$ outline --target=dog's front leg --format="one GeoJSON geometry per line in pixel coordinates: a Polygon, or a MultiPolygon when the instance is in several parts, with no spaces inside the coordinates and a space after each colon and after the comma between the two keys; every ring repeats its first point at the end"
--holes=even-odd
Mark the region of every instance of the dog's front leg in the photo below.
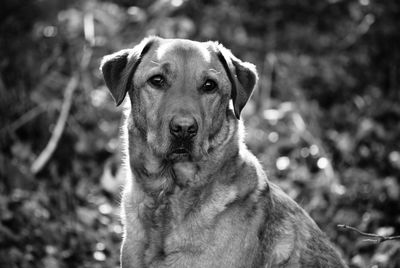
{"type": "Polygon", "coordinates": [[[139,268],[144,267],[144,259],[143,257],[145,249],[145,231],[142,225],[137,216],[132,214],[128,216],[129,220],[129,224],[125,224],[124,236],[122,244],[121,253],[121,268],[139,268]]]}
{"type": "Polygon", "coordinates": [[[143,202],[144,198],[142,193],[137,191],[133,194],[129,191],[125,191],[122,200],[122,218],[124,229],[123,241],[122,244],[120,261],[121,259],[121,268],[138,268],[145,267],[144,262],[144,256],[146,241],[146,232],[141,220],[140,219],[140,210],[143,209],[143,202]]]}
{"type": "Polygon", "coordinates": [[[149,263],[148,268],[183,268],[188,267],[192,268],[196,268],[199,266],[194,265],[192,260],[186,255],[179,253],[178,253],[165,257],[161,259],[156,259],[149,263]]]}
{"type": "Polygon", "coordinates": [[[144,267],[143,257],[144,247],[144,243],[137,238],[134,239],[128,236],[129,237],[124,238],[122,245],[121,252],[121,268],[139,268],[144,267]]]}

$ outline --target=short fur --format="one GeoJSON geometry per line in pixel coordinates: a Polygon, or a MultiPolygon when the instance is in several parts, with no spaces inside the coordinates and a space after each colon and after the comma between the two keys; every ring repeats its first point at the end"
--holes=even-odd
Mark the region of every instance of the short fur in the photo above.
{"type": "Polygon", "coordinates": [[[126,147],[126,166],[129,175],[124,190],[122,201],[124,232],[121,259],[122,268],[145,267],[261,267],[272,268],[319,267],[324,268],[347,267],[325,236],[306,212],[276,186],[269,182],[257,159],[247,149],[241,139],[241,128],[240,113],[254,89],[257,79],[256,66],[241,61],[221,45],[213,42],[202,43],[178,39],[164,39],[154,37],[143,40],[138,46],[104,57],[101,67],[105,81],[117,103],[120,104],[128,92],[131,108],[127,113],[124,128],[126,147]],[[198,125],[197,135],[190,142],[190,155],[180,158],[170,158],[176,144],[169,130],[169,123],[176,115],[193,117],[198,125]],[[217,85],[215,92],[204,92],[203,85],[207,79],[212,79],[217,85]],[[165,80],[161,88],[157,88],[149,82],[154,75],[161,75],[165,80]]]}

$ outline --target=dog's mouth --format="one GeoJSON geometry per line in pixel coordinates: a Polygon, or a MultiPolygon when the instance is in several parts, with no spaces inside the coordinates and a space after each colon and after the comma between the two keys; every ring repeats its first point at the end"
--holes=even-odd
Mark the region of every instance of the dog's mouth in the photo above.
{"type": "Polygon", "coordinates": [[[178,148],[174,149],[171,153],[173,154],[180,155],[186,154],[190,154],[190,153],[186,148],[180,147],[182,148],[178,148]]]}
{"type": "Polygon", "coordinates": [[[174,161],[189,160],[191,157],[192,152],[191,154],[192,143],[186,140],[180,141],[173,141],[170,148],[168,156],[169,159],[174,161]]]}
{"type": "Polygon", "coordinates": [[[187,160],[191,157],[191,153],[190,152],[187,148],[181,147],[177,148],[172,149],[169,154],[169,159],[171,160],[178,161],[183,160],[187,160]]]}

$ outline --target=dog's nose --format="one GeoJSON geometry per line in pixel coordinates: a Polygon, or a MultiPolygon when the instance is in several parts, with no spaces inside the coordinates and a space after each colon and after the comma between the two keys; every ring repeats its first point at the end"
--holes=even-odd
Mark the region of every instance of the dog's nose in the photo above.
{"type": "Polygon", "coordinates": [[[197,133],[198,129],[198,125],[196,121],[193,117],[185,116],[174,116],[170,123],[170,133],[176,137],[194,137],[197,133]]]}

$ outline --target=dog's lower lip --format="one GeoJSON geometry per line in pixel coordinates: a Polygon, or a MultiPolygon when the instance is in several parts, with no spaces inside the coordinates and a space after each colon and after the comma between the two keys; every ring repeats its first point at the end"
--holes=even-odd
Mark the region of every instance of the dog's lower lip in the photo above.
{"type": "Polygon", "coordinates": [[[172,154],[182,155],[180,154],[189,154],[188,150],[187,150],[184,148],[178,148],[174,150],[173,149],[172,154]]]}
{"type": "Polygon", "coordinates": [[[169,155],[169,159],[172,160],[177,161],[185,159],[188,159],[190,156],[190,152],[185,148],[177,148],[173,150],[172,150],[169,155]]]}

